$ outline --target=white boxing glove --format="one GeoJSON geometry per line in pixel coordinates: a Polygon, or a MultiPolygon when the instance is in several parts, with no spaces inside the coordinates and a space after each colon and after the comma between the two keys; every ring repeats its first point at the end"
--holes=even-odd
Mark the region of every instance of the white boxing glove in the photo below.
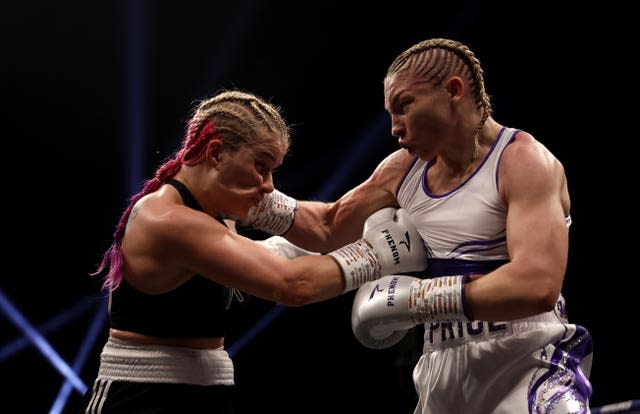
{"type": "Polygon", "coordinates": [[[363,233],[363,237],[359,240],[329,253],[337,261],[341,268],[345,279],[345,292],[358,288],[367,281],[375,280],[385,275],[426,270],[427,266],[427,253],[423,240],[412,222],[408,212],[404,209],[389,207],[380,210],[371,215],[365,222],[363,233]]]}
{"type": "Polygon", "coordinates": [[[292,225],[298,205],[297,200],[282,193],[275,189],[274,191],[266,195],[256,206],[251,209],[247,219],[238,221],[241,225],[248,226],[265,232],[274,235],[281,235],[287,232],[292,225]]]}
{"type": "Polygon", "coordinates": [[[413,281],[420,279],[408,276],[392,275],[373,281],[367,282],[359,288],[354,298],[352,308],[351,323],[353,332],[358,341],[370,349],[383,349],[393,346],[402,340],[409,329],[421,323],[415,319],[408,307],[409,287],[413,281]]]}
{"type": "Polygon", "coordinates": [[[436,322],[453,321],[466,321],[470,320],[464,309],[464,286],[468,276],[446,276],[429,279],[421,279],[409,276],[397,275],[389,275],[378,280],[365,283],[357,291],[352,307],[351,323],[354,336],[364,345],[373,349],[382,349],[395,345],[404,337],[409,329],[428,320],[436,322]]]}
{"type": "Polygon", "coordinates": [[[268,248],[274,253],[279,256],[284,258],[291,259],[301,256],[312,255],[319,255],[319,253],[310,251],[303,249],[280,236],[272,236],[265,240],[259,240],[258,242],[268,248]]]}

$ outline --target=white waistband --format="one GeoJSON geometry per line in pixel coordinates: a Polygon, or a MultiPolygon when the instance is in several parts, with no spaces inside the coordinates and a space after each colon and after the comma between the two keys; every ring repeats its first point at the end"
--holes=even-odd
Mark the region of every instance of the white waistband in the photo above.
{"type": "Polygon", "coordinates": [[[233,363],[228,354],[223,348],[213,349],[199,349],[183,347],[141,344],[109,337],[102,351],[98,378],[123,381],[140,382],[177,383],[200,385],[234,385],[234,370],[233,363]]]}
{"type": "Polygon", "coordinates": [[[515,335],[535,329],[545,324],[563,324],[568,323],[564,309],[564,300],[561,296],[554,310],[530,317],[506,322],[488,322],[482,321],[460,322],[426,323],[425,325],[423,353],[447,347],[455,346],[474,341],[483,341],[499,337],[515,335]]]}

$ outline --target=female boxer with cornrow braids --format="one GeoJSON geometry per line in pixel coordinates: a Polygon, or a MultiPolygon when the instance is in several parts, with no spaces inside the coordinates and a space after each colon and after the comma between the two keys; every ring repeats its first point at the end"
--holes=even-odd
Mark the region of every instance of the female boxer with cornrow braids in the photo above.
{"type": "MultiPolygon", "coordinates": [[[[408,211],[427,248],[430,266],[420,276],[395,274],[367,283],[357,290],[352,309],[352,327],[356,338],[369,348],[386,348],[397,344],[411,327],[422,324],[425,332],[423,352],[412,373],[418,400],[415,414],[587,413],[592,392],[589,376],[592,357],[592,340],[589,332],[582,326],[569,323],[561,291],[567,265],[570,216],[570,199],[563,164],[540,142],[525,131],[498,124],[492,117],[492,105],[485,88],[483,71],[478,59],[467,46],[450,39],[434,38],[417,43],[399,54],[389,67],[384,79],[384,102],[391,119],[391,133],[402,147],[384,159],[369,178],[332,203],[298,201],[285,237],[302,248],[322,251],[357,237],[369,213],[391,205],[408,211]]],[[[282,215],[278,208],[269,207],[268,196],[245,222],[261,224],[270,215],[282,215]]]]}
{"type": "Polygon", "coordinates": [[[293,307],[328,299],[357,288],[366,282],[397,271],[415,271],[425,269],[426,252],[415,229],[407,219],[406,212],[392,208],[383,209],[368,218],[369,230],[361,233],[360,239],[322,255],[301,249],[278,235],[258,242],[233,232],[234,219],[245,219],[266,195],[280,213],[262,223],[282,232],[288,230],[287,218],[297,207],[287,199],[274,195],[273,172],[282,162],[290,146],[289,130],[277,107],[250,93],[239,91],[225,91],[197,105],[190,121],[180,149],[157,170],[153,178],[145,182],[142,191],[134,196],[117,224],[113,242],[106,252],[95,274],[107,272],[102,285],[109,293],[110,336],[103,348],[97,377],[82,403],[82,413],[187,413],[204,412],[233,413],[235,385],[233,364],[224,347],[224,338],[229,318],[228,311],[234,297],[242,298],[242,292],[293,307]],[[396,252],[388,238],[414,240],[416,247],[409,252],[396,252]]]}
{"type": "Polygon", "coordinates": [[[413,46],[399,55],[390,66],[387,73],[387,78],[407,70],[411,71],[415,77],[436,87],[441,85],[449,76],[456,75],[461,76],[470,86],[472,95],[478,107],[482,112],[482,116],[473,135],[473,140],[475,147],[473,158],[477,158],[480,150],[479,137],[483,126],[492,113],[491,101],[485,90],[484,79],[484,74],[479,61],[468,47],[458,42],[447,39],[437,38],[424,41],[413,46]]]}

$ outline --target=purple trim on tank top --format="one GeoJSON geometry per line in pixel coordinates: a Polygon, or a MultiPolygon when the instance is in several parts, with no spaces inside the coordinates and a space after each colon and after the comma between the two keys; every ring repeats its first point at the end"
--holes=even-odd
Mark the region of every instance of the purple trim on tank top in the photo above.
{"type": "MultiPolygon", "coordinates": [[[[499,181],[498,179],[499,175],[500,161],[503,155],[505,147],[514,141],[516,136],[522,130],[515,130],[515,131],[509,140],[509,142],[503,147],[503,151],[499,154],[496,166],[495,179],[496,189],[498,189],[499,181]]],[[[501,129],[500,136],[504,130],[504,126],[502,131],[501,129]]]]}
{"type": "Polygon", "coordinates": [[[398,187],[395,192],[396,198],[397,199],[401,188],[414,165],[416,164],[419,159],[418,156],[414,157],[410,164],[404,173],[404,175],[398,187]]]}
{"type": "Polygon", "coordinates": [[[440,195],[436,195],[427,190],[427,185],[426,180],[427,176],[427,172],[431,165],[428,161],[426,162],[423,170],[422,181],[421,185],[424,193],[429,196],[435,199],[439,198],[443,198],[455,192],[462,187],[469,181],[482,169],[497,145],[507,127],[502,127],[498,135],[491,148],[481,163],[472,174],[459,185],[448,192],[440,195]]]}
{"type": "MultiPolygon", "coordinates": [[[[477,253],[477,252],[493,250],[494,249],[503,246],[506,242],[506,237],[505,236],[495,239],[491,240],[479,241],[471,241],[462,243],[455,247],[449,254],[457,258],[465,254],[477,253]],[[458,250],[462,250],[463,251],[455,252],[458,250]],[[474,247],[468,250],[469,247],[474,247]]],[[[505,233],[503,231],[499,233],[505,233]]]]}
{"type": "MultiPolygon", "coordinates": [[[[547,404],[552,404],[568,392],[574,390],[575,392],[573,396],[583,402],[587,406],[589,398],[592,394],[592,385],[579,366],[584,357],[592,353],[592,341],[591,336],[585,328],[576,324],[576,330],[575,334],[568,338],[564,337],[554,344],[555,349],[549,361],[550,367],[547,372],[538,379],[534,385],[530,388],[528,398],[528,409],[529,413],[533,413],[533,408],[535,401],[535,396],[539,388],[546,382],[552,380],[551,378],[563,367],[574,374],[573,383],[571,387],[563,386],[555,393],[547,404]]],[[[545,352],[544,348],[541,352],[545,352]]]]}

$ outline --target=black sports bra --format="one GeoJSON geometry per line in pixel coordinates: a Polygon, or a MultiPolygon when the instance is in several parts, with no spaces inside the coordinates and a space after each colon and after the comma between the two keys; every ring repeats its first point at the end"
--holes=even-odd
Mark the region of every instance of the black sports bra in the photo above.
{"type": "MultiPolygon", "coordinates": [[[[229,317],[227,310],[231,290],[200,275],[194,275],[191,279],[172,291],[163,294],[151,295],[140,292],[133,287],[124,279],[112,293],[110,319],[111,327],[116,329],[130,331],[156,337],[173,338],[224,337],[229,317]]],[[[169,179],[167,183],[174,186],[180,194],[186,206],[202,211],[202,209],[185,185],[174,179],[169,179]]]]}

